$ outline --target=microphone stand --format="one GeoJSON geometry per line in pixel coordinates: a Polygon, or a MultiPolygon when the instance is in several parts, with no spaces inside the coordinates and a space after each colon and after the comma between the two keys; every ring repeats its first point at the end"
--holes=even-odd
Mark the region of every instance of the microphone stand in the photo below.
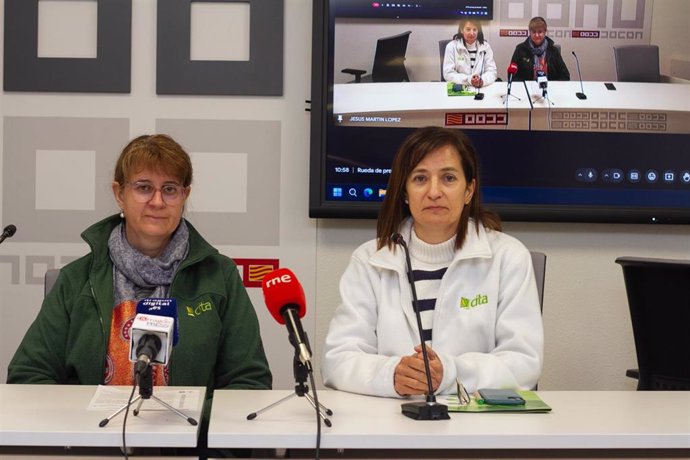
{"type": "Polygon", "coordinates": [[[582,77],[580,69],[579,60],[577,56],[573,50],[572,53],[575,58],[577,66],[579,82],[580,82],[581,92],[576,92],[576,97],[581,100],[584,100],[588,98],[584,92],[582,77]]]}
{"type": "MultiPolygon", "coordinates": [[[[326,426],[331,427],[332,423],[328,417],[333,415],[333,411],[320,403],[317,403],[313,396],[309,392],[309,388],[306,382],[309,375],[312,371],[311,364],[305,365],[300,358],[299,348],[293,338],[292,334],[290,334],[290,342],[295,349],[293,360],[293,373],[296,384],[294,393],[288,395],[275,402],[270,404],[259,410],[251,413],[246,416],[247,420],[252,420],[262,413],[267,411],[296,396],[305,398],[313,408],[318,410],[319,416],[326,426]]],[[[308,341],[306,333],[304,333],[305,341],[308,341]]]]}
{"type": "Polygon", "coordinates": [[[511,90],[512,80],[507,83],[507,93],[501,97],[505,100],[503,100],[503,104],[508,104],[508,99],[511,97],[519,101],[522,99],[517,96],[511,94],[511,90]]]}
{"type": "Polygon", "coordinates": [[[138,375],[139,395],[130,402],[127,403],[112,414],[99,422],[99,427],[103,427],[107,425],[109,421],[126,409],[131,404],[138,401],[138,406],[133,410],[133,415],[137,416],[144,401],[148,399],[153,399],[166,408],[187,421],[191,425],[195,426],[199,424],[195,419],[186,415],[182,412],[153,395],[153,381],[151,369],[151,365],[147,365],[145,369],[140,373],[138,375]]]}
{"type": "Polygon", "coordinates": [[[431,380],[431,374],[428,355],[426,348],[426,344],[423,339],[421,317],[419,310],[414,278],[409,252],[406,244],[401,235],[397,234],[393,240],[403,247],[406,259],[407,271],[407,275],[412,294],[412,303],[416,318],[420,340],[428,387],[425,402],[419,401],[405,403],[401,404],[401,410],[404,416],[417,420],[443,420],[450,419],[447,406],[437,402],[434,393],[433,386],[431,380]]]}
{"type": "MultiPolygon", "coordinates": [[[[477,92],[474,97],[474,100],[483,100],[484,98],[484,93],[481,92],[481,87],[482,86],[478,87],[477,92]]],[[[481,80],[481,76],[483,72],[485,55],[485,51],[482,51],[482,60],[480,70],[480,72],[478,72],[478,76],[479,76],[481,80]]]]}

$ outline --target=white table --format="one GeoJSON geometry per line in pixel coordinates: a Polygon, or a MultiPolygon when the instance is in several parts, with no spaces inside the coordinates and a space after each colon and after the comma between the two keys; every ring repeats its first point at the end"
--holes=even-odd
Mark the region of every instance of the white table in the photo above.
{"type": "Polygon", "coordinates": [[[608,90],[603,82],[585,81],[583,86],[587,99],[579,100],[575,94],[581,91],[579,81],[560,81],[548,82],[547,92],[548,100],[542,98],[542,91],[534,81],[530,81],[525,83],[534,108],[531,112],[531,130],[589,131],[594,132],[650,133],[664,134],[673,133],[690,133],[690,84],[612,82],[616,90],[608,90]]]}
{"type": "MultiPolygon", "coordinates": [[[[538,391],[539,396],[554,409],[546,414],[474,413],[451,413],[451,421],[415,421],[403,416],[400,411],[401,400],[371,397],[336,391],[324,390],[318,392],[319,400],[333,411],[332,427],[322,426],[321,448],[326,449],[417,449],[487,450],[511,452],[518,456],[535,449],[562,453],[572,451],[581,452],[585,449],[605,451],[636,449],[636,457],[647,454],[658,458],[660,451],[668,456],[687,458],[690,454],[690,392],[580,391],[538,391]]],[[[208,435],[210,447],[248,447],[310,449],[315,446],[316,423],[314,410],[303,397],[295,397],[249,421],[246,416],[290,393],[290,391],[216,390],[208,435]]]]}
{"type": "Polygon", "coordinates": [[[532,108],[521,84],[514,84],[512,88],[514,96],[519,92],[519,99],[511,97],[507,107],[504,102],[507,89],[506,82],[498,82],[481,89],[485,97],[481,100],[475,100],[473,96],[447,96],[447,82],[410,82],[408,83],[358,83],[334,85],[333,96],[333,113],[336,124],[352,126],[419,127],[432,125],[464,127],[474,129],[529,129],[529,113],[532,108]]]}
{"type": "MultiPolygon", "coordinates": [[[[99,422],[115,411],[91,411],[87,409],[97,387],[82,385],[8,385],[0,385],[0,446],[77,446],[118,447],[122,445],[122,433],[124,412],[115,417],[104,427],[99,427],[99,422]]],[[[131,409],[127,418],[126,437],[127,447],[196,447],[199,425],[194,426],[169,410],[145,410],[152,401],[145,401],[138,416],[133,416],[131,409]]],[[[201,414],[205,397],[205,387],[173,387],[180,389],[193,389],[201,392],[197,407],[192,411],[184,412],[201,423],[201,414]]],[[[158,387],[154,387],[154,396],[158,387]]]]}
{"type": "Polygon", "coordinates": [[[482,89],[484,100],[475,100],[470,96],[447,96],[446,82],[377,83],[354,83],[333,85],[333,112],[335,124],[345,126],[421,127],[430,125],[462,127],[472,129],[557,130],[562,131],[664,133],[690,133],[690,84],[613,82],[617,90],[607,90],[603,82],[584,81],[583,86],[587,99],[579,100],[575,94],[581,91],[579,81],[548,81],[548,99],[542,98],[542,91],[535,81],[515,81],[512,86],[512,95],[506,103],[507,82],[497,82],[482,89]],[[449,120],[460,120],[460,124],[448,124],[449,120]]]}

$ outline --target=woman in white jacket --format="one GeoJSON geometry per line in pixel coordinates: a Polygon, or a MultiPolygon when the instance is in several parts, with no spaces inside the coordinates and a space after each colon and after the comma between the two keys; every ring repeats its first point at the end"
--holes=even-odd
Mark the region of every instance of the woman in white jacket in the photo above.
{"type": "Polygon", "coordinates": [[[492,84],[497,79],[497,70],[492,49],[489,44],[484,38],[481,22],[473,19],[467,19],[460,23],[458,33],[446,46],[443,67],[443,76],[446,81],[463,85],[470,85],[478,88],[492,84]]]}
{"type": "Polygon", "coordinates": [[[499,218],[483,210],[479,197],[478,166],[473,145],[461,131],[437,127],[428,127],[416,131],[408,137],[397,152],[377,225],[377,238],[364,244],[355,250],[340,283],[341,305],[337,308],[326,337],[322,367],[323,383],[329,387],[363,394],[394,397],[425,394],[428,390],[404,252],[394,241],[393,235],[398,232],[408,244],[422,318],[422,334],[427,345],[434,393],[452,393],[459,378],[471,393],[480,388],[533,388],[539,378],[543,360],[543,329],[536,285],[529,252],[518,240],[501,232],[499,218]]]}

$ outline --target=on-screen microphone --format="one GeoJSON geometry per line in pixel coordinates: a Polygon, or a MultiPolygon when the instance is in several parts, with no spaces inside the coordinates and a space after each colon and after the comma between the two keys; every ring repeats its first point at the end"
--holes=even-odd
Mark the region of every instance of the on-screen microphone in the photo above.
{"type": "MultiPolygon", "coordinates": [[[[480,71],[477,73],[481,80],[481,77],[484,66],[485,54],[486,54],[484,50],[483,49],[480,53],[482,54],[482,58],[480,67],[480,71]]],[[[481,85],[474,97],[475,100],[483,100],[485,94],[481,92],[481,85]]]]}
{"type": "Polygon", "coordinates": [[[545,72],[541,70],[538,70],[537,73],[536,80],[538,84],[540,89],[546,89],[548,85],[548,80],[547,76],[545,72]]]}
{"type": "Polygon", "coordinates": [[[442,420],[449,419],[448,410],[447,406],[437,402],[434,393],[428,355],[425,342],[422,333],[422,328],[421,315],[419,309],[414,277],[408,248],[403,237],[400,233],[395,233],[391,236],[393,242],[403,247],[406,259],[407,275],[412,294],[412,303],[416,318],[425,369],[425,373],[428,386],[425,402],[418,401],[416,402],[403,403],[401,406],[402,413],[406,416],[418,420],[442,420]]]}
{"type": "Polygon", "coordinates": [[[587,97],[584,92],[583,85],[582,75],[581,74],[579,60],[575,52],[573,50],[572,53],[575,58],[577,66],[578,73],[578,77],[580,82],[581,90],[581,92],[577,92],[576,95],[577,98],[582,100],[587,99],[587,97]]]}
{"type": "Polygon", "coordinates": [[[130,330],[130,353],[129,360],[136,363],[135,373],[140,373],[153,364],[168,365],[173,345],[176,341],[177,319],[175,299],[153,298],[147,298],[139,301],[137,305],[137,312],[130,330]]]}
{"type": "Polygon", "coordinates": [[[518,67],[517,69],[517,64],[515,62],[511,62],[508,67],[507,69],[508,79],[507,90],[507,94],[510,95],[511,93],[512,82],[515,74],[517,73],[518,67]]]}
{"type": "Polygon", "coordinates": [[[307,336],[304,331],[300,319],[306,314],[306,306],[304,290],[292,271],[285,268],[279,268],[264,276],[262,286],[266,306],[273,317],[278,323],[287,325],[290,341],[297,351],[299,355],[300,362],[305,365],[310,372],[312,371],[311,358],[311,351],[307,336]]]}
{"type": "Polygon", "coordinates": [[[2,234],[0,234],[0,243],[2,243],[6,238],[10,238],[11,237],[15,234],[17,229],[15,225],[11,224],[8,224],[3,230],[2,234]]]}

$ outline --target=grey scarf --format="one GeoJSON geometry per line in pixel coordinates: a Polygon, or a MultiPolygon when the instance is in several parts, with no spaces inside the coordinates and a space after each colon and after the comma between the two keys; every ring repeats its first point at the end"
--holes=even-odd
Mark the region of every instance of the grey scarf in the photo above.
{"type": "Polygon", "coordinates": [[[183,218],[169,243],[159,257],[152,258],[143,254],[129,244],[126,238],[124,224],[120,223],[111,233],[108,243],[110,257],[113,264],[114,305],[118,305],[126,300],[139,300],[146,297],[167,297],[173,277],[182,260],[186,257],[188,250],[189,230],[183,218]]]}

